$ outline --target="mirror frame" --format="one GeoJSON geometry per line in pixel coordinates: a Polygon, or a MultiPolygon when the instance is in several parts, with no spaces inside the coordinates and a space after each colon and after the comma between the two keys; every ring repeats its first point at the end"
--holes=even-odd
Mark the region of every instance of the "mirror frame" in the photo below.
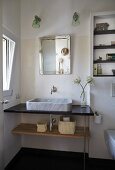
{"type": "Polygon", "coordinates": [[[58,36],[49,36],[41,37],[40,40],[39,58],[39,69],[40,75],[70,75],[71,73],[71,51],[70,44],[71,42],[70,35],[60,35],[58,36]],[[56,54],[59,54],[57,53],[56,52],[55,50],[56,55],[56,57],[57,59],[57,56],[58,56],[58,58],[56,63],[59,62],[58,63],[58,67],[57,64],[56,64],[56,67],[55,73],[53,73],[49,74],[44,72],[44,59],[42,55],[42,41],[45,40],[55,40],[58,39],[67,39],[67,45],[62,47],[60,51],[61,54],[61,58],[59,58],[59,55],[56,54]],[[66,69],[66,72],[63,68],[59,69],[61,68],[59,67],[63,67],[63,64],[62,64],[64,60],[68,60],[68,65],[66,69]]]}

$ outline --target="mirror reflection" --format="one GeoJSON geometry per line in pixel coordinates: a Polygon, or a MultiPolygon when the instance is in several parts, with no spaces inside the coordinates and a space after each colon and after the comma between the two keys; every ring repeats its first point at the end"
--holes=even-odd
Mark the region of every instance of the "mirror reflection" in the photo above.
{"type": "Polygon", "coordinates": [[[43,37],[40,40],[40,73],[41,74],[45,75],[58,74],[70,74],[70,36],[68,35],[63,35],[65,36],[61,36],[43,37]]]}

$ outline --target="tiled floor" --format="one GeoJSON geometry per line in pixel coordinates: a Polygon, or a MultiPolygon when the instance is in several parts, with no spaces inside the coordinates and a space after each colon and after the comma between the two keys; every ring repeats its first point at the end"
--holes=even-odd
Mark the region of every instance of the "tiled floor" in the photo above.
{"type": "MultiPolygon", "coordinates": [[[[44,169],[53,170],[84,170],[83,157],[83,155],[74,153],[63,152],[55,151],[39,150],[27,149],[23,148],[18,154],[14,160],[4,169],[7,170],[46,170],[44,169]]],[[[92,159],[86,158],[86,170],[115,170],[115,161],[111,160],[92,159]]]]}

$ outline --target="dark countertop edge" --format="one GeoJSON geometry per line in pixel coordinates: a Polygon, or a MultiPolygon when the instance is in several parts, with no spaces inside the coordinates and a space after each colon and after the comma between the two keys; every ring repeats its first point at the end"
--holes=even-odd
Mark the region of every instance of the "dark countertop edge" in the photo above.
{"type": "Polygon", "coordinates": [[[20,113],[24,114],[22,113],[31,114],[40,114],[38,115],[42,114],[44,115],[47,114],[60,115],[71,115],[75,116],[73,115],[86,116],[94,116],[94,114],[92,113],[79,113],[65,112],[40,112],[34,111],[30,110],[32,111],[3,111],[6,113],[20,113]]]}
{"type": "Polygon", "coordinates": [[[87,116],[94,116],[94,114],[90,107],[90,106],[87,105],[87,107],[82,107],[79,105],[72,105],[72,111],[67,111],[69,112],[65,111],[61,112],[63,111],[56,111],[58,112],[54,111],[42,111],[30,110],[26,110],[26,105],[25,103],[21,103],[17,105],[16,105],[4,110],[5,113],[20,113],[35,114],[47,114],[62,115],[72,115],[87,116]]]}

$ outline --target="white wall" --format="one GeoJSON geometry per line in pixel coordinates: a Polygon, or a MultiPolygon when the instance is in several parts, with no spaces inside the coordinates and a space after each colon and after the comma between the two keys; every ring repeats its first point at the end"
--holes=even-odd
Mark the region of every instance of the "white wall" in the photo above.
{"type": "MultiPolygon", "coordinates": [[[[92,155],[94,157],[108,158],[110,155],[108,155],[108,152],[106,144],[105,146],[104,131],[107,129],[115,129],[115,122],[114,124],[115,116],[115,97],[112,97],[112,83],[115,83],[115,78],[113,77],[94,77],[95,85],[93,88],[91,86],[91,99],[90,97],[91,103],[91,107],[95,110],[100,114],[102,114],[102,124],[98,125],[94,124],[91,124],[92,134],[92,138],[90,144],[90,155],[92,155]]],[[[109,37],[109,35],[106,36],[108,37],[100,36],[93,38],[95,39],[94,43],[98,43],[99,45],[99,42],[110,43],[111,40],[114,36],[109,37]]],[[[102,70],[103,74],[111,74],[111,69],[115,67],[115,65],[109,64],[106,67],[106,73],[104,72],[105,70],[105,65],[102,65],[102,70]]],[[[103,49],[99,55],[99,52],[96,51],[94,55],[97,57],[97,52],[99,57],[100,54],[103,58],[104,58],[106,53],[103,49]]],[[[108,29],[113,29],[112,26],[114,27],[114,21],[112,24],[111,19],[113,22],[113,19],[107,18],[106,21],[110,23],[110,28],[108,29]]],[[[108,14],[107,12],[102,12],[101,15],[108,14]]],[[[91,15],[99,15],[99,13],[95,13],[91,15]]],[[[101,19],[100,22],[104,22],[106,20],[101,19]]],[[[93,69],[92,65],[91,67],[91,71],[93,69]]],[[[91,37],[91,43],[92,41],[92,35],[91,37]]],[[[90,49],[93,49],[93,45],[92,43],[92,48],[90,49]]],[[[92,56],[91,58],[91,63],[92,61],[92,56]]]]}
{"type": "Polygon", "coordinates": [[[94,124],[91,125],[92,133],[92,137],[90,143],[90,155],[94,157],[108,158],[109,157],[107,148],[105,144],[104,133],[105,130],[108,129],[115,129],[115,97],[111,97],[111,85],[113,81],[115,84],[115,78],[110,77],[106,78],[102,77],[104,78],[95,78],[95,87],[93,88],[91,88],[91,104],[92,108],[98,112],[98,113],[102,114],[102,124],[98,125],[94,124]]]}
{"type": "MultiPolygon", "coordinates": [[[[89,14],[86,9],[81,9],[85,11],[83,12],[81,11],[80,22],[81,22],[80,26],[76,27],[72,27],[72,17],[73,13],[77,10],[76,7],[74,10],[74,3],[70,1],[55,1],[57,2],[51,1],[37,1],[39,0],[30,1],[22,0],[21,11],[21,39],[22,37],[21,44],[21,61],[22,69],[21,67],[22,75],[22,83],[21,87],[22,93],[22,101],[29,99],[36,96],[50,96],[50,90],[53,84],[57,86],[58,90],[57,96],[61,96],[66,95],[65,97],[71,97],[78,102],[80,101],[79,95],[79,91],[75,84],[74,86],[73,79],[78,75],[84,78],[89,74],[89,65],[88,61],[90,57],[89,54],[89,35],[88,37],[89,31],[89,14]],[[72,70],[72,74],[69,76],[59,75],[61,76],[50,76],[50,80],[48,76],[39,76],[39,66],[38,39],[40,36],[51,35],[59,35],[62,34],[71,34],[71,45],[72,49],[71,52],[72,70]],[[40,29],[36,30],[32,28],[32,22],[35,14],[39,15],[42,19],[41,25],[40,29]],[[44,90],[41,90],[41,83],[44,90]],[[66,81],[66,87],[64,82],[66,81]],[[45,86],[47,83],[47,87],[45,86]],[[76,93],[73,92],[76,91],[76,93]]],[[[80,10],[79,8],[85,8],[77,5],[78,13],[80,10]]]]}
{"type": "MultiPolygon", "coordinates": [[[[15,39],[16,43],[15,53],[13,67],[12,71],[11,84],[11,89],[13,89],[13,93],[12,96],[4,97],[9,100],[9,104],[3,107],[6,107],[11,106],[19,102],[19,99],[16,99],[16,97],[19,93],[20,96],[20,2],[17,0],[4,0],[3,3],[2,10],[3,20],[2,24],[3,28],[3,34],[4,32],[6,33],[10,36],[15,39]]],[[[18,137],[13,136],[11,133],[12,128],[13,128],[20,122],[21,116],[16,114],[15,116],[12,112],[11,114],[5,113],[4,116],[4,153],[5,165],[10,161],[20,148],[21,146],[21,139],[18,137]]]]}
{"type": "MultiPolygon", "coordinates": [[[[84,80],[90,73],[90,12],[105,11],[114,11],[115,1],[113,0],[101,0],[103,1],[97,0],[98,1],[92,0],[60,0],[56,1],[52,0],[21,0],[21,101],[23,102],[31,98],[40,97],[51,97],[50,90],[53,84],[57,87],[58,91],[57,93],[52,95],[54,97],[69,97],[73,99],[74,103],[79,104],[80,100],[80,87],[74,85],[73,80],[78,74],[84,80]],[[56,76],[54,75],[39,75],[39,63],[38,42],[38,38],[42,36],[53,35],[62,35],[65,34],[71,34],[71,52],[72,70],[72,74],[67,76],[61,75],[56,76]],[[35,14],[42,18],[40,29],[32,29],[32,22],[35,14]],[[80,25],[76,27],[72,26],[72,16],[75,11],[80,12],[80,25]]],[[[104,125],[96,127],[93,123],[91,127],[93,132],[91,137],[89,150],[91,157],[99,157],[108,158],[109,156],[105,146],[104,139],[100,141],[100,136],[103,135],[103,129],[109,126],[104,125]],[[101,147],[97,147],[99,143],[101,147]],[[95,142],[97,144],[96,148],[95,142]]],[[[95,97],[95,105],[96,109],[106,114],[104,120],[106,123],[109,115],[114,119],[114,113],[113,115],[114,107],[110,98],[109,105],[110,107],[104,105],[104,109],[102,102],[99,98],[103,100],[104,95],[108,93],[108,85],[104,89],[100,87],[104,83],[103,78],[98,82],[96,78],[96,86],[99,82],[99,85],[92,88],[98,91],[103,90],[95,97]],[[98,99],[100,101],[97,103],[98,99]]],[[[24,146],[36,147],[45,148],[41,141],[41,143],[37,142],[37,147],[35,144],[36,138],[29,137],[25,138],[24,136],[23,141],[24,146]],[[32,141],[31,143],[28,141],[32,141]]],[[[63,150],[67,150],[67,145],[66,140],[57,139],[52,141],[49,137],[47,140],[55,145],[56,140],[60,140],[63,144],[63,150]]],[[[79,151],[78,150],[80,143],[76,146],[75,143],[72,148],[70,146],[69,150],[79,151]]],[[[26,122],[29,118],[23,115],[22,120],[26,122]]],[[[62,149],[60,146],[56,146],[56,149],[62,149]]],[[[109,124],[112,123],[110,118],[109,124]]],[[[44,141],[41,137],[39,140],[44,141]]],[[[31,117],[30,119],[36,120],[31,117]]],[[[71,144],[74,141],[70,141],[71,144]]],[[[91,105],[94,107],[94,104],[91,105]]]]}

